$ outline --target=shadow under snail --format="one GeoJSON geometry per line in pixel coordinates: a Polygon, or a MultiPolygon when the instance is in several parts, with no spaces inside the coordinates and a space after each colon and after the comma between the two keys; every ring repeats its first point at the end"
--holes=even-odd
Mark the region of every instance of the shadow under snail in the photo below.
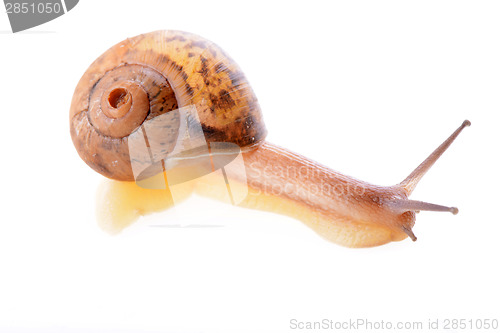
{"type": "MultiPolygon", "coordinates": [[[[224,149],[213,149],[217,143],[227,143],[239,149],[243,158],[243,172],[223,176],[247,190],[239,206],[271,211],[291,216],[302,221],[326,239],[348,247],[369,247],[409,238],[417,240],[412,231],[417,211],[448,211],[456,214],[458,209],[407,199],[422,177],[470,122],[466,121],[400,184],[386,187],[373,185],[339,173],[293,152],[265,141],[266,129],[257,99],[240,68],[226,53],[213,43],[194,34],[178,31],[157,31],[130,38],[112,47],[91,64],[77,85],[70,110],[70,129],[73,142],[80,156],[92,169],[113,180],[102,185],[97,203],[98,216],[101,224],[111,231],[118,231],[135,221],[141,215],[165,209],[173,205],[169,171],[165,167],[165,159],[160,158],[155,172],[162,175],[166,184],[164,189],[144,188],[136,184],[137,177],[133,169],[133,162],[148,163],[136,157],[131,158],[132,136],[143,138],[150,153],[157,137],[165,158],[175,147],[186,145],[181,139],[191,135],[180,134],[181,122],[189,118],[198,121],[201,133],[212,159],[216,154],[224,155],[224,149]],[[147,131],[157,132],[148,139],[145,126],[162,117],[168,120],[160,126],[147,131]],[[174,110],[186,110],[187,106],[195,108],[194,117],[183,119],[174,110]]],[[[224,196],[215,188],[209,176],[191,180],[179,185],[178,197],[186,198],[193,192],[217,198],[224,196]]],[[[195,164],[198,159],[192,154],[185,158],[195,164]]]]}

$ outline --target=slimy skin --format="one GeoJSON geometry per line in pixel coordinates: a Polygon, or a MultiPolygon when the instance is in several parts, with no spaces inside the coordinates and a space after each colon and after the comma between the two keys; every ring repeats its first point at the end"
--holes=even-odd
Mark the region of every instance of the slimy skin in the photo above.
{"type": "Polygon", "coordinates": [[[250,187],[257,190],[261,195],[246,203],[246,207],[275,211],[297,218],[313,229],[321,236],[335,243],[351,247],[365,247],[379,245],[406,238],[404,229],[411,230],[415,221],[415,212],[399,213],[385,207],[383,203],[387,200],[406,198],[408,194],[402,189],[373,185],[342,174],[300,155],[267,142],[258,149],[244,155],[247,168],[247,179],[250,187]],[[286,199],[284,203],[280,205],[281,199],[286,199]]]}
{"type": "Polygon", "coordinates": [[[370,247],[401,240],[407,237],[417,240],[412,231],[415,221],[415,213],[422,210],[458,212],[457,208],[437,205],[408,199],[418,182],[470,122],[466,121],[400,184],[385,187],[370,184],[340,173],[298,154],[264,141],[267,133],[257,99],[240,68],[224,51],[212,42],[193,34],[177,31],[157,31],[128,39],[112,47],[92,63],[77,85],[70,110],[70,131],[73,142],[81,158],[94,170],[111,179],[102,185],[98,193],[97,209],[99,224],[109,232],[116,233],[136,221],[140,216],[164,210],[194,193],[225,201],[229,192],[246,194],[237,202],[238,206],[269,211],[290,216],[302,221],[327,240],[349,247],[370,247]],[[237,147],[243,161],[243,167],[228,173],[213,160],[232,153],[231,145],[237,147]],[[151,177],[163,183],[164,189],[144,189],[133,182],[138,181],[144,185],[151,177]],[[141,179],[133,168],[133,164],[143,166],[152,166],[141,179]],[[199,132],[206,149],[195,150],[201,146],[191,146],[199,132]],[[191,177],[189,173],[198,168],[209,172],[191,177]],[[196,163],[210,155],[212,171],[208,164],[196,163]],[[179,183],[171,180],[184,174],[187,181],[179,183]],[[133,154],[142,143],[142,154],[133,154]],[[179,111],[187,108],[194,111],[184,114],[179,111]],[[169,154],[176,156],[177,160],[167,160],[169,154]],[[198,126],[200,130],[196,133],[189,130],[198,126]],[[180,146],[181,154],[174,154],[180,146]]]}
{"type": "MultiPolygon", "coordinates": [[[[232,191],[248,192],[244,200],[236,204],[240,207],[265,211],[291,217],[300,221],[312,229],[323,238],[334,243],[348,247],[371,247],[385,244],[392,241],[399,241],[404,239],[408,236],[400,230],[390,228],[369,223],[365,223],[342,217],[335,212],[318,209],[313,209],[300,201],[266,192],[238,182],[232,182],[232,191]]],[[[174,202],[168,190],[142,188],[134,182],[115,181],[107,179],[100,185],[96,202],[97,221],[100,227],[105,231],[111,234],[116,234],[138,221],[140,217],[166,210],[174,206],[174,202]]],[[[184,199],[188,199],[190,195],[195,193],[201,196],[231,204],[228,198],[227,189],[224,185],[224,179],[220,173],[213,173],[190,183],[185,189],[184,199]]],[[[168,214],[163,217],[168,220],[168,214]]],[[[181,202],[176,198],[175,203],[181,202]]]]}
{"type": "MultiPolygon", "coordinates": [[[[325,239],[347,247],[371,247],[402,240],[409,236],[414,242],[416,238],[412,231],[416,217],[415,210],[448,211],[457,214],[457,208],[447,207],[407,199],[417,184],[413,181],[422,176],[452,143],[465,126],[469,126],[470,122],[466,121],[458,129],[400,184],[387,187],[373,185],[342,174],[304,157],[267,142],[252,151],[243,154],[245,168],[240,173],[236,172],[231,173],[231,192],[246,193],[245,199],[236,204],[242,207],[267,211],[289,216],[300,220],[325,239]]],[[[167,183],[165,190],[150,190],[141,188],[133,182],[108,181],[101,189],[97,205],[99,224],[109,231],[115,233],[134,222],[141,216],[171,207],[174,201],[167,183]]],[[[187,199],[192,192],[229,203],[228,195],[227,180],[223,179],[221,173],[214,172],[202,177],[176,186],[176,201],[187,199]]],[[[169,172],[165,172],[165,178],[169,179],[169,172]]]]}

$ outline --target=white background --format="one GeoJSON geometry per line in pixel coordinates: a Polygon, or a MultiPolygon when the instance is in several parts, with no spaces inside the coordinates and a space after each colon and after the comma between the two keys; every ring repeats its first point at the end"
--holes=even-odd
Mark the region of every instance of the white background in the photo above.
{"type": "Polygon", "coordinates": [[[336,321],[363,318],[375,321],[423,321],[426,327],[428,319],[454,319],[499,318],[500,296],[498,258],[500,248],[499,185],[500,2],[492,1],[305,1],[301,2],[169,1],[86,1],[60,18],[23,33],[11,34],[6,14],[0,13],[1,196],[0,235],[0,332],[292,332],[289,320],[316,321],[326,318],[336,321]],[[95,191],[103,178],[81,162],[70,140],[68,114],[74,87],[90,63],[109,47],[128,37],[159,29],[180,29],[200,34],[222,46],[241,65],[259,99],[269,132],[268,139],[354,177],[385,186],[399,182],[466,118],[473,122],[423,180],[411,198],[460,207],[460,215],[421,212],[414,230],[419,239],[415,244],[409,240],[369,249],[348,249],[327,242],[298,221],[278,215],[232,207],[207,199],[193,198],[169,211],[144,218],[118,236],[109,236],[98,228],[94,215],[95,191]],[[221,228],[152,228],[157,222],[223,224],[221,228]]]}

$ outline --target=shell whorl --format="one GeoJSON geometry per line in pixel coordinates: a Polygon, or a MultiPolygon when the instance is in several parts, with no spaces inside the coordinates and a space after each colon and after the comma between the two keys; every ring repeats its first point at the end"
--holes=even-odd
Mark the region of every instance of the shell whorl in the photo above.
{"type": "Polygon", "coordinates": [[[145,122],[170,111],[191,105],[195,106],[207,142],[231,142],[246,150],[256,147],[263,142],[267,133],[257,99],[240,68],[223,50],[210,41],[189,33],[177,31],[157,31],[130,38],[112,47],[91,64],[77,85],[70,110],[70,130],[74,144],[83,160],[96,171],[109,178],[120,180],[134,180],[129,153],[127,138],[145,122]]]}

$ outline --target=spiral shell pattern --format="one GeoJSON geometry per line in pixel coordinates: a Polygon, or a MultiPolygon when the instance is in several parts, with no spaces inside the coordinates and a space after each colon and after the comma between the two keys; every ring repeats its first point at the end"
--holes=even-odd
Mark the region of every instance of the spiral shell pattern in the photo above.
{"type": "Polygon", "coordinates": [[[145,122],[165,113],[187,106],[195,106],[207,142],[228,142],[236,144],[245,151],[255,148],[263,142],[267,133],[257,99],[245,76],[236,63],[216,44],[196,35],[179,31],[157,31],[130,38],[112,47],[92,63],[79,82],[75,90],[70,111],[70,131],[75,146],[82,159],[93,169],[107,177],[118,180],[134,180],[128,146],[128,137],[142,126],[145,122]]]}

